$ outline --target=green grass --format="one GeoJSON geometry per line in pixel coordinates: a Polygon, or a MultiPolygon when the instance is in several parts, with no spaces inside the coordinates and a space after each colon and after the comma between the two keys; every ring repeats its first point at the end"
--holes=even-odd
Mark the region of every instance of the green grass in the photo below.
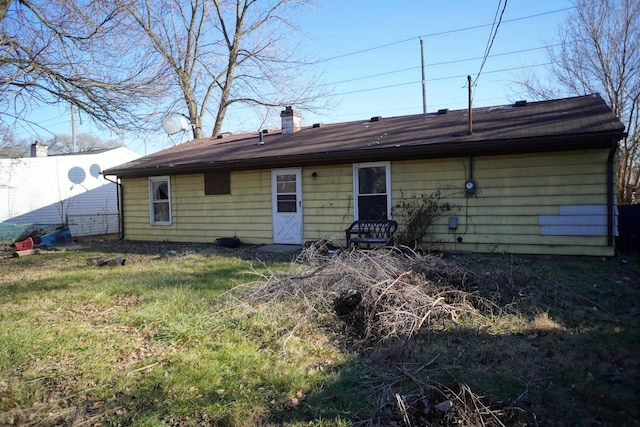
{"type": "MultiPolygon", "coordinates": [[[[0,423],[28,424],[35,420],[42,425],[53,425],[61,419],[84,420],[96,416],[106,424],[133,425],[157,425],[168,420],[183,420],[220,425],[255,425],[324,381],[330,375],[312,366],[340,359],[337,352],[299,338],[289,340],[286,354],[282,349],[282,341],[295,325],[286,313],[261,309],[253,310],[248,316],[246,307],[222,305],[218,298],[234,286],[256,279],[252,269],[265,271],[266,265],[232,257],[210,257],[195,255],[158,260],[151,258],[116,268],[87,266],[85,260],[103,253],[80,251],[0,260],[6,273],[0,283],[0,410],[0,423]]],[[[287,269],[289,263],[270,263],[269,269],[287,269]]],[[[304,327],[311,337],[318,332],[311,327],[304,327]]]]}
{"type": "Polygon", "coordinates": [[[390,396],[423,392],[426,384],[463,384],[497,402],[520,407],[525,414],[515,425],[533,425],[533,413],[541,425],[638,425],[640,336],[638,331],[639,265],[634,261],[622,266],[614,259],[554,257],[468,256],[454,260],[477,277],[470,292],[493,300],[500,310],[458,319],[415,338],[400,359],[389,358],[386,348],[357,347],[339,319],[323,309],[312,310],[294,300],[267,305],[243,300],[228,290],[258,279],[254,272],[287,271],[291,264],[281,257],[264,263],[230,254],[194,254],[160,259],[152,254],[133,254],[125,266],[108,267],[87,266],[85,259],[112,253],[92,249],[72,252],[53,252],[22,258],[0,258],[0,424],[52,426],[73,424],[139,426],[180,425],[251,426],[255,425],[346,426],[357,420],[380,419],[391,409],[380,403],[390,396]]]}

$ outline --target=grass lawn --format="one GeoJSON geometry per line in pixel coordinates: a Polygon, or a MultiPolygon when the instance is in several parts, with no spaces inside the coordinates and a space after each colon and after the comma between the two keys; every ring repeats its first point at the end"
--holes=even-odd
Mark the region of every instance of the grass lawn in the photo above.
{"type": "MultiPolygon", "coordinates": [[[[556,426],[640,426],[639,357],[640,263],[634,258],[531,257],[502,255],[443,255],[442,261],[465,277],[456,303],[470,308],[436,320],[425,317],[413,335],[373,340],[333,312],[328,304],[299,289],[317,289],[339,279],[324,266],[305,264],[282,256],[258,260],[250,249],[228,250],[199,245],[147,244],[140,248],[115,244],[68,251],[51,251],[16,259],[6,250],[0,258],[0,425],[41,426],[161,426],[269,426],[426,425],[454,425],[453,413],[461,420],[481,419],[485,425],[556,426]],[[87,258],[125,256],[125,265],[107,266],[88,265],[87,258]],[[260,296],[263,289],[278,290],[278,298],[260,296]],[[450,401],[452,410],[435,406],[450,401]]],[[[416,270],[411,274],[436,285],[446,279],[425,273],[416,270]]]]}

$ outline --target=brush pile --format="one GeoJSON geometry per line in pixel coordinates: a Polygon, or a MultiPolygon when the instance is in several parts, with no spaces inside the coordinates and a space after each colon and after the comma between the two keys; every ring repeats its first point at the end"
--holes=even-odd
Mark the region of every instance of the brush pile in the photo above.
{"type": "Polygon", "coordinates": [[[407,341],[423,329],[442,329],[446,320],[455,321],[460,315],[473,315],[478,312],[470,299],[480,299],[464,290],[472,287],[472,279],[467,271],[434,255],[420,255],[407,249],[387,248],[368,251],[351,251],[329,256],[321,250],[310,246],[296,261],[296,271],[284,276],[263,277],[261,285],[252,288],[250,300],[263,302],[293,300],[307,304],[308,308],[334,311],[351,329],[358,337],[368,344],[382,344],[397,340],[407,341]]]}
{"type": "Polygon", "coordinates": [[[404,247],[382,248],[371,250],[335,251],[325,244],[308,246],[293,263],[286,274],[266,274],[248,286],[236,290],[235,301],[248,303],[248,307],[287,307],[292,318],[299,316],[298,324],[286,339],[283,348],[299,326],[310,319],[332,318],[332,323],[324,325],[342,333],[349,351],[362,352],[372,364],[371,375],[364,378],[361,398],[377,403],[377,416],[359,421],[358,425],[443,425],[477,425],[492,426],[517,425],[511,417],[516,409],[494,400],[477,395],[464,383],[456,380],[449,386],[428,380],[435,372],[434,360],[425,362],[421,348],[433,340],[453,339],[462,323],[477,320],[478,325],[500,309],[494,302],[479,295],[477,285],[482,279],[454,262],[437,255],[419,254],[404,247]]]}

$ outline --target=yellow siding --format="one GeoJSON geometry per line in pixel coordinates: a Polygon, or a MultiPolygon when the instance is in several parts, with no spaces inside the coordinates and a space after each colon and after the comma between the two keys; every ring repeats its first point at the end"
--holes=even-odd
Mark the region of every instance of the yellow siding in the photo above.
{"type": "Polygon", "coordinates": [[[344,230],[353,220],[354,215],[353,204],[353,171],[351,164],[345,165],[303,168],[304,240],[314,240],[327,238],[344,244],[344,230]],[[311,176],[316,171],[316,177],[311,176]]]}
{"type": "Polygon", "coordinates": [[[125,238],[132,240],[211,242],[220,237],[238,236],[243,242],[259,244],[270,243],[272,239],[271,218],[271,170],[261,170],[231,173],[231,195],[204,196],[204,178],[202,174],[171,176],[172,224],[167,226],[151,225],[149,217],[149,198],[147,178],[126,179],[123,184],[123,207],[125,222],[125,238]]]}
{"type": "MultiPolygon", "coordinates": [[[[584,151],[477,157],[473,158],[473,178],[477,183],[477,194],[467,196],[463,188],[469,172],[469,159],[463,158],[399,161],[391,163],[392,205],[396,205],[401,198],[441,191],[441,200],[454,204],[456,209],[439,220],[424,243],[425,248],[485,252],[613,255],[613,248],[607,246],[607,236],[562,236],[542,235],[539,220],[540,215],[557,215],[561,205],[606,205],[606,174],[608,150],[584,150],[584,151]],[[458,217],[458,227],[455,231],[448,228],[448,216],[458,217]]],[[[123,185],[125,238],[133,240],[152,240],[212,242],[217,238],[236,235],[245,243],[264,244],[272,242],[271,183],[271,170],[231,172],[231,195],[205,196],[203,174],[171,176],[172,226],[149,225],[148,178],[125,179],[123,185]]],[[[352,164],[302,168],[303,202],[303,241],[329,238],[339,244],[344,244],[344,230],[352,221],[354,212],[352,164]]],[[[402,217],[394,206],[392,213],[402,226],[402,217]]]]}
{"type": "Polygon", "coordinates": [[[400,195],[429,194],[440,189],[442,200],[452,203],[458,207],[433,227],[433,233],[423,245],[436,249],[465,250],[484,252],[538,253],[612,255],[614,249],[607,246],[607,236],[556,236],[542,235],[539,220],[539,215],[557,215],[561,205],[606,205],[606,172],[607,150],[586,150],[576,152],[480,157],[473,158],[473,178],[477,183],[478,192],[474,195],[466,197],[463,188],[469,169],[468,159],[459,159],[395,162],[392,171],[392,184],[396,204],[400,195]],[[458,216],[458,228],[453,231],[448,229],[448,216],[458,216]]]}

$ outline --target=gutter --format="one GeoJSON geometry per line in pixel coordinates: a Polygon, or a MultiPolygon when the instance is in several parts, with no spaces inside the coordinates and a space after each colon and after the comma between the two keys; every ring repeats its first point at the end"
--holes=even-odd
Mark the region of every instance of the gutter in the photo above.
{"type": "Polygon", "coordinates": [[[119,239],[122,240],[124,239],[124,219],[122,197],[122,185],[119,181],[119,177],[116,177],[116,181],[111,180],[107,176],[103,174],[104,179],[115,184],[116,184],[117,198],[116,197],[117,203],[118,214],[119,232],[119,239]]]}
{"type": "Polygon", "coordinates": [[[608,132],[593,136],[586,140],[584,135],[576,135],[546,138],[501,140],[488,142],[484,141],[470,141],[466,140],[453,143],[435,144],[413,144],[409,141],[395,145],[373,149],[362,148],[340,151],[299,153],[280,156],[258,157],[234,160],[185,162],[174,166],[160,165],[107,170],[109,174],[127,178],[197,173],[207,170],[246,170],[285,167],[317,166],[324,164],[350,163],[368,161],[439,158],[522,153],[559,151],[575,149],[610,148],[610,139],[619,136],[619,132],[608,132]]]}
{"type": "Polygon", "coordinates": [[[614,200],[615,172],[615,156],[618,144],[616,140],[614,139],[611,146],[607,160],[607,246],[614,246],[614,235],[613,231],[614,225],[614,210],[615,204],[614,200]]]}

